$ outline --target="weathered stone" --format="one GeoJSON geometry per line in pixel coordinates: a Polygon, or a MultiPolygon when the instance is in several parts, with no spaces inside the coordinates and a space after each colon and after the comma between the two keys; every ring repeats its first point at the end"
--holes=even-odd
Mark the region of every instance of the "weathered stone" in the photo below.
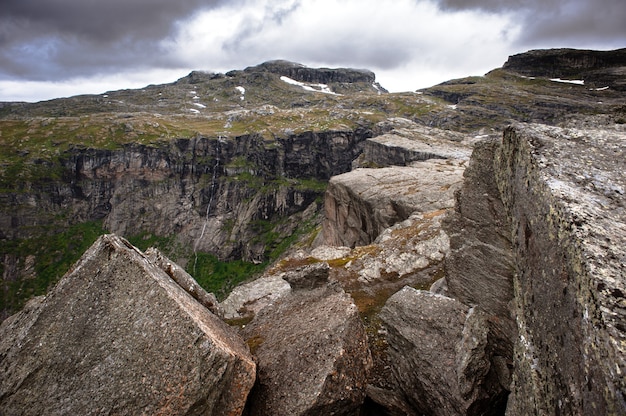
{"type": "Polygon", "coordinates": [[[160,267],[163,270],[182,288],[201,304],[218,316],[222,316],[217,299],[212,293],[206,292],[197,282],[194,278],[190,275],[181,267],[170,260],[157,249],[153,248],[149,248],[145,253],[149,260],[160,267]]]}
{"type": "Polygon", "coordinates": [[[625,204],[626,184],[624,150],[626,134],[620,126],[604,129],[565,129],[536,125],[515,125],[505,131],[501,151],[496,159],[496,176],[503,200],[512,221],[514,249],[516,255],[515,302],[519,335],[516,344],[512,395],[507,411],[508,415],[545,414],[626,414],[626,285],[626,215],[625,204]]]}
{"type": "Polygon", "coordinates": [[[448,296],[448,289],[447,282],[446,278],[440,278],[432,284],[429,290],[433,293],[445,296],[448,296]]]}
{"type": "Polygon", "coordinates": [[[323,223],[323,236],[326,244],[351,247],[368,244],[374,241],[383,230],[406,219],[415,212],[425,213],[445,208],[451,208],[454,204],[453,192],[461,185],[461,176],[463,169],[460,161],[427,161],[415,163],[412,167],[395,167],[376,169],[359,169],[331,178],[325,197],[325,219],[323,223]]]}
{"type": "Polygon", "coordinates": [[[220,305],[224,318],[228,319],[251,318],[261,310],[270,305],[279,299],[291,293],[291,287],[289,283],[283,279],[283,274],[264,276],[248,283],[240,285],[233,289],[229,295],[220,305]]]}
{"type": "Polygon", "coordinates": [[[301,291],[263,310],[242,331],[255,356],[258,367],[258,381],[250,395],[248,410],[250,416],[265,415],[353,415],[364,400],[368,372],[372,364],[365,332],[356,307],[349,296],[335,285],[310,291],[301,291]]]}
{"type": "Polygon", "coordinates": [[[313,289],[321,287],[328,283],[329,271],[329,267],[328,263],[322,262],[315,263],[303,266],[285,272],[283,279],[288,282],[293,290],[313,289]]]}
{"type": "Polygon", "coordinates": [[[492,367],[489,354],[488,327],[484,313],[474,308],[470,308],[453,299],[429,292],[405,287],[388,300],[380,315],[388,334],[390,360],[397,388],[418,414],[441,415],[487,415],[502,412],[506,394],[500,382],[496,369],[492,367]]]}
{"type": "Polygon", "coordinates": [[[422,126],[409,120],[398,118],[393,118],[379,124],[382,130],[392,130],[387,133],[365,140],[363,152],[353,163],[353,168],[362,167],[374,167],[407,166],[414,162],[432,159],[468,159],[472,150],[468,144],[468,136],[461,133],[422,126]]]}
{"type": "Polygon", "coordinates": [[[384,389],[370,385],[368,385],[366,390],[367,394],[366,402],[361,410],[360,416],[378,416],[382,415],[389,416],[418,416],[418,413],[408,405],[404,398],[400,393],[390,390],[384,389]]]}
{"type": "Polygon", "coordinates": [[[311,257],[324,261],[338,259],[346,257],[350,254],[351,250],[349,247],[318,246],[313,249],[310,253],[311,257]]]}
{"type": "Polygon", "coordinates": [[[413,274],[428,267],[442,262],[449,250],[449,240],[447,235],[441,228],[442,217],[445,217],[446,209],[422,214],[417,213],[412,215],[407,219],[383,231],[373,244],[364,249],[364,254],[358,256],[354,254],[355,259],[346,265],[346,269],[357,273],[361,282],[366,283],[373,283],[378,280],[399,279],[413,274]]]}
{"type": "Polygon", "coordinates": [[[454,298],[467,305],[475,306],[489,315],[490,347],[494,356],[503,357],[512,367],[513,355],[513,341],[516,337],[516,326],[511,305],[513,297],[513,278],[515,267],[511,245],[509,220],[501,200],[494,176],[493,158],[499,147],[500,140],[487,140],[476,144],[468,167],[465,171],[463,185],[457,196],[456,210],[444,220],[443,227],[450,237],[450,252],[445,261],[447,289],[447,295],[454,298]]]}
{"type": "Polygon", "coordinates": [[[488,320],[489,316],[477,308],[470,308],[464,326],[461,339],[456,346],[456,363],[457,379],[461,396],[471,404],[467,411],[467,415],[500,415],[504,412],[510,387],[510,378],[506,377],[509,364],[505,358],[500,356],[494,357],[494,340],[490,338],[490,324],[488,320]],[[504,368],[500,367],[504,363],[504,368]]]}
{"type": "Polygon", "coordinates": [[[463,327],[469,308],[456,300],[427,292],[405,287],[390,298],[379,315],[387,331],[390,361],[397,387],[419,414],[440,415],[464,415],[469,405],[460,394],[456,369],[456,345],[462,337],[463,327]]]}
{"type": "Polygon", "coordinates": [[[0,381],[0,413],[29,415],[106,414],[195,414],[240,415],[255,379],[255,365],[247,347],[236,333],[201,305],[179,286],[157,265],[123,239],[109,235],[100,238],[47,296],[33,301],[21,312],[5,320],[0,327],[0,365],[4,374],[0,381]]]}

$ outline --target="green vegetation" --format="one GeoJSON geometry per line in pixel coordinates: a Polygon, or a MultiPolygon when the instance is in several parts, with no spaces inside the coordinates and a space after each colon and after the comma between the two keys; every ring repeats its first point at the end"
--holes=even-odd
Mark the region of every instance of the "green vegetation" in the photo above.
{"type": "MultiPolygon", "coordinates": [[[[100,221],[94,221],[71,226],[66,230],[56,234],[27,239],[7,241],[0,241],[0,251],[6,258],[11,257],[17,261],[24,261],[28,274],[28,278],[11,281],[4,280],[0,300],[0,310],[18,311],[26,301],[34,296],[45,294],[49,288],[57,282],[94,242],[101,235],[106,233],[100,221]]],[[[5,272],[1,269],[0,274],[5,272]]],[[[0,268],[4,268],[1,263],[0,268]]]]}
{"type": "Polygon", "coordinates": [[[262,272],[267,266],[266,262],[258,264],[237,260],[225,262],[218,259],[216,255],[205,253],[198,253],[190,259],[187,270],[205,290],[215,294],[221,301],[228,295],[232,289],[240,283],[262,272]]]}

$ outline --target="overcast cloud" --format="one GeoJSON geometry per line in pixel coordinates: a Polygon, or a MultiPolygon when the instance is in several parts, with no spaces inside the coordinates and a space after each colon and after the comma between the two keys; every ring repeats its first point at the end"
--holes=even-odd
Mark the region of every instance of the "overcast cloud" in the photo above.
{"type": "Polygon", "coordinates": [[[170,82],[196,69],[222,72],[257,64],[272,59],[286,59],[312,66],[346,66],[372,69],[383,86],[393,91],[414,90],[456,77],[482,74],[503,64],[509,55],[534,48],[565,47],[608,49],[626,47],[626,8],[621,0],[252,0],[112,0],[102,1],[68,0],[3,0],[0,4],[0,101],[19,100],[33,101],[83,93],[98,93],[113,89],[138,87],[153,83],[170,82]]]}

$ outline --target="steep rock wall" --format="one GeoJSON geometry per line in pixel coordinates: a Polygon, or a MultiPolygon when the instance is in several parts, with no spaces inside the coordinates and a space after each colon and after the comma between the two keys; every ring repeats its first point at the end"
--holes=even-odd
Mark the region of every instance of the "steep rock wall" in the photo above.
{"type": "Polygon", "coordinates": [[[510,56],[503,66],[504,69],[518,73],[525,76],[572,79],[584,79],[587,85],[592,84],[597,87],[609,87],[622,91],[626,90],[626,83],[623,78],[626,73],[626,48],[610,51],[602,51],[567,49],[532,50],[527,52],[510,56]]]}
{"type": "Polygon", "coordinates": [[[504,204],[512,221],[512,238],[517,267],[514,283],[516,316],[519,334],[515,348],[515,368],[512,391],[507,411],[508,415],[545,414],[626,414],[626,326],[626,251],[626,236],[624,198],[626,187],[623,144],[626,139],[624,131],[591,129],[587,130],[561,129],[537,125],[525,126],[519,125],[505,130],[501,151],[496,159],[496,176],[504,204]]]}
{"type": "MultiPolygon", "coordinates": [[[[58,166],[50,166],[50,171],[60,171],[60,177],[54,180],[52,175],[37,182],[21,184],[19,189],[2,195],[0,221],[3,239],[27,238],[41,232],[41,226],[59,230],[68,225],[101,218],[109,231],[124,235],[147,233],[162,235],[178,234],[184,243],[194,242],[199,238],[208,213],[212,234],[218,234],[217,241],[199,241],[200,249],[214,252],[227,240],[241,240],[247,231],[230,234],[233,229],[247,229],[251,221],[283,218],[305,210],[322,192],[298,183],[299,179],[325,181],[334,175],[349,171],[351,162],[361,152],[361,142],[373,134],[368,130],[359,131],[308,133],[279,139],[269,144],[257,135],[240,136],[229,141],[205,138],[180,139],[151,146],[131,143],[118,150],[75,148],[65,153],[58,162],[58,166]]],[[[229,257],[236,250],[231,246],[218,252],[223,257],[229,257]]]]}

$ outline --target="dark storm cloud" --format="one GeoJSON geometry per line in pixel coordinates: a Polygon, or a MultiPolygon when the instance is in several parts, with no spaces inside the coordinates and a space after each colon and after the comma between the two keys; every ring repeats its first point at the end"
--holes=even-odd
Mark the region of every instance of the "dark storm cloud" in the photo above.
{"type": "Polygon", "coordinates": [[[581,44],[605,44],[620,47],[626,46],[626,8],[623,0],[467,0],[435,0],[443,10],[478,10],[496,13],[512,13],[518,17],[522,30],[517,43],[524,45],[547,43],[555,45],[562,44],[563,46],[581,44]]]}
{"type": "Polygon", "coordinates": [[[280,26],[284,19],[288,18],[292,13],[296,12],[301,5],[301,1],[297,1],[293,4],[284,6],[280,5],[274,8],[270,7],[266,7],[261,18],[249,18],[244,20],[237,29],[234,35],[229,40],[224,43],[223,48],[233,52],[241,51],[248,40],[254,38],[256,34],[260,33],[270,26],[276,25],[280,26]]]}
{"type": "Polygon", "coordinates": [[[99,67],[103,69],[135,65],[143,63],[151,64],[160,61],[159,41],[165,38],[174,30],[176,22],[185,18],[204,8],[216,7],[223,0],[103,0],[97,1],[75,0],[1,0],[0,5],[0,73],[33,79],[49,79],[92,73],[99,67]]]}

